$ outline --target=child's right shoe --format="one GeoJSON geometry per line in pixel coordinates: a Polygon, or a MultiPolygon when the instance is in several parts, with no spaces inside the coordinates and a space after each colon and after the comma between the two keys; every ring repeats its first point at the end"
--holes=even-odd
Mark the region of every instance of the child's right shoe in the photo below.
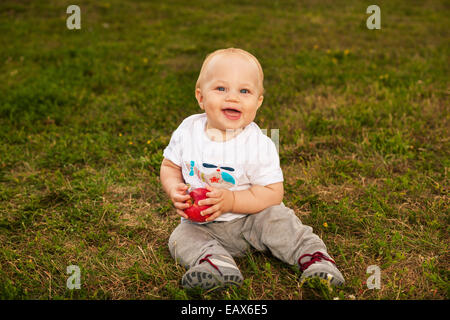
{"type": "Polygon", "coordinates": [[[345,282],[342,274],[337,268],[335,263],[330,257],[326,255],[321,252],[316,252],[312,254],[304,254],[298,259],[298,263],[301,271],[303,272],[300,278],[302,280],[307,278],[318,277],[322,278],[326,280],[330,280],[330,283],[335,286],[340,286],[345,282]]]}
{"type": "Polygon", "coordinates": [[[195,288],[210,289],[214,287],[223,287],[227,285],[233,285],[240,286],[243,282],[243,277],[240,271],[234,263],[226,262],[224,258],[229,258],[227,257],[207,255],[202,259],[200,260],[198,264],[190,268],[184,275],[182,279],[182,284],[185,289],[195,288]]]}

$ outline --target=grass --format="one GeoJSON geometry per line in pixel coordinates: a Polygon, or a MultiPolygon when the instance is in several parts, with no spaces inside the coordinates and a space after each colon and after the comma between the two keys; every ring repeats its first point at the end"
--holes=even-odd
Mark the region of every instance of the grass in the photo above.
{"type": "Polygon", "coordinates": [[[81,9],[81,30],[66,29],[67,3],[59,1],[3,1],[0,5],[0,142],[0,299],[424,299],[449,299],[449,113],[449,33],[448,2],[435,0],[423,2],[380,1],[382,30],[369,30],[365,27],[367,2],[359,1],[258,1],[187,1],[77,1],[81,9]],[[243,287],[216,292],[184,291],[179,283],[185,269],[175,264],[167,248],[168,237],[180,221],[160,185],[159,174],[162,152],[174,130],[185,117],[201,111],[195,101],[193,88],[204,56],[215,49],[232,46],[247,49],[258,57],[265,71],[265,100],[254,121],[262,128],[280,130],[280,157],[285,179],[285,204],[294,209],[300,219],[322,237],[346,278],[346,286],[332,290],[319,281],[298,282],[299,271],[266,254],[253,252],[236,260],[245,278],[243,287]],[[68,290],[66,267],[73,264],[81,268],[81,290],[68,290]],[[366,269],[371,264],[381,267],[381,289],[368,290],[366,269]]]}

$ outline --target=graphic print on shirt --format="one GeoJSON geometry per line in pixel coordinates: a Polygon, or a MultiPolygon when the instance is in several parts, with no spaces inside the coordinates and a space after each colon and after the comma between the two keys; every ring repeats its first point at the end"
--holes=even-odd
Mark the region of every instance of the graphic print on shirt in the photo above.
{"type": "Polygon", "coordinates": [[[228,189],[236,185],[236,180],[234,174],[235,169],[231,167],[226,166],[222,166],[203,162],[201,166],[201,170],[196,166],[195,161],[190,161],[189,163],[185,163],[189,171],[189,176],[197,176],[200,180],[213,187],[222,188],[228,189]]]}

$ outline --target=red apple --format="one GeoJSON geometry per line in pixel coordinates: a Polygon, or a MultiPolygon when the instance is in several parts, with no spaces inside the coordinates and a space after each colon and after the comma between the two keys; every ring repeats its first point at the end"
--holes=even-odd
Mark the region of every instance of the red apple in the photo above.
{"type": "Polygon", "coordinates": [[[212,206],[210,205],[199,206],[198,203],[199,201],[207,198],[206,194],[210,191],[204,188],[197,188],[190,192],[189,194],[191,198],[186,201],[191,206],[183,210],[188,216],[190,220],[197,222],[205,222],[206,218],[208,218],[211,214],[203,216],[200,215],[200,212],[207,209],[208,208],[212,206]]]}

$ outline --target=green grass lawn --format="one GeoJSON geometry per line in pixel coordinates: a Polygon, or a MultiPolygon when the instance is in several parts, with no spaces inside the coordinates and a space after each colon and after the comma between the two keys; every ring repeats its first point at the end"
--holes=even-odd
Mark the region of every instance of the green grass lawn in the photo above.
{"type": "Polygon", "coordinates": [[[2,0],[0,8],[0,298],[5,299],[349,299],[449,299],[449,150],[449,1],[377,1],[381,9],[381,30],[368,30],[366,25],[368,1],[132,1],[110,0],[48,1],[2,0]],[[168,238],[180,220],[160,184],[159,175],[162,153],[172,133],[186,116],[202,112],[194,98],[194,86],[204,57],[214,49],[239,46],[259,58],[265,73],[265,100],[254,121],[263,129],[279,129],[281,163],[285,179],[285,204],[294,209],[299,218],[323,238],[347,281],[344,287],[333,290],[316,281],[300,284],[298,270],[265,253],[254,253],[236,260],[246,280],[241,288],[215,292],[186,292],[179,283],[185,270],[172,260],[167,246],[168,238]],[[66,29],[66,7],[73,3],[81,7],[81,30],[66,29]],[[81,290],[66,289],[68,265],[78,265],[81,270],[81,290]],[[381,268],[381,289],[368,289],[366,269],[372,264],[381,268]]]}

